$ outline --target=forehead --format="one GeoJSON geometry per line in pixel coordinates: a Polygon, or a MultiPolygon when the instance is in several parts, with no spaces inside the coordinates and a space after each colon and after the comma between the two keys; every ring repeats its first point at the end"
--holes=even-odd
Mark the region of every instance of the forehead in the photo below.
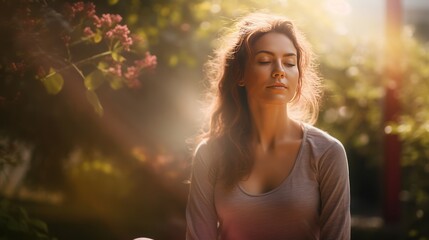
{"type": "Polygon", "coordinates": [[[253,53],[256,54],[261,51],[266,51],[270,52],[274,54],[282,54],[280,55],[294,53],[294,54],[298,53],[292,41],[285,34],[274,32],[270,32],[263,35],[258,39],[257,39],[251,47],[253,53]]]}

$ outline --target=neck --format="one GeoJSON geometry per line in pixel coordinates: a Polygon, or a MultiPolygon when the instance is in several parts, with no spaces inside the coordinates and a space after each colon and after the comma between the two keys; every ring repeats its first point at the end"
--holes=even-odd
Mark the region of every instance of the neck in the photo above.
{"type": "Polygon", "coordinates": [[[288,117],[287,108],[285,105],[271,105],[267,104],[262,106],[258,104],[249,104],[251,114],[252,130],[252,140],[253,144],[259,145],[264,151],[268,151],[274,149],[277,145],[280,142],[286,138],[293,135],[293,127],[296,123],[288,117]]]}

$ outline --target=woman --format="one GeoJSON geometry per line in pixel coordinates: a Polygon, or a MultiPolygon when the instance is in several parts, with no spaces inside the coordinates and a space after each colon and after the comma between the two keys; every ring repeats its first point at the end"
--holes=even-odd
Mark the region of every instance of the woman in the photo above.
{"type": "Polygon", "coordinates": [[[330,135],[312,126],[317,117],[320,94],[320,80],[315,71],[311,51],[305,39],[290,21],[280,17],[262,14],[251,14],[241,20],[219,49],[211,63],[211,79],[214,83],[215,103],[211,117],[210,128],[204,140],[197,148],[194,159],[187,210],[187,239],[199,239],[203,240],[218,239],[246,240],[257,239],[290,239],[294,240],[307,239],[350,239],[350,199],[347,158],[342,144],[330,135]]]}

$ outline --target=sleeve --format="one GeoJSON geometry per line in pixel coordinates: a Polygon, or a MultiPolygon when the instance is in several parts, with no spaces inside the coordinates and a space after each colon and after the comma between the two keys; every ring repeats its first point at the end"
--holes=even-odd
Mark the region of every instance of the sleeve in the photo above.
{"type": "Polygon", "coordinates": [[[319,165],[319,184],[321,200],[320,223],[321,225],[320,240],[349,240],[350,238],[351,225],[350,208],[350,192],[349,175],[347,157],[344,148],[340,142],[334,142],[325,153],[320,160],[319,165]]]}
{"type": "Polygon", "coordinates": [[[191,177],[191,181],[186,212],[186,219],[187,223],[186,238],[188,240],[213,240],[217,239],[217,223],[218,221],[214,203],[214,192],[215,176],[210,166],[207,152],[206,145],[198,146],[193,162],[191,177]]]}

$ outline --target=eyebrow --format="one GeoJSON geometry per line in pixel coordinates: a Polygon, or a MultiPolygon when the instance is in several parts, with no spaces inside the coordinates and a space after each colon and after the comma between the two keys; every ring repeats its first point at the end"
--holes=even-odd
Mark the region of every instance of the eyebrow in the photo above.
{"type": "MultiPolygon", "coordinates": [[[[270,55],[274,55],[274,53],[267,50],[259,50],[261,51],[257,51],[254,55],[255,56],[261,53],[265,53],[270,55]]],[[[287,53],[282,56],[284,57],[297,56],[296,54],[291,52],[292,53],[287,53]]]]}

